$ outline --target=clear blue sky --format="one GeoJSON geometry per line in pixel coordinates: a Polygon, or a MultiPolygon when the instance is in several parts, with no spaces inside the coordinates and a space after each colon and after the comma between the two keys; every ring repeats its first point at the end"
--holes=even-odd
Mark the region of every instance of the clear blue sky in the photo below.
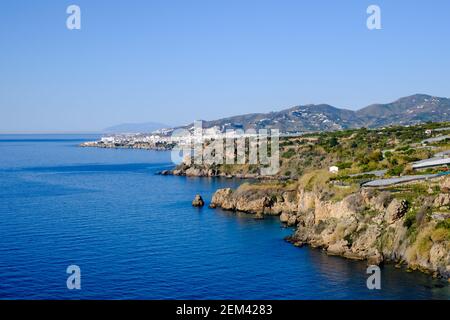
{"type": "Polygon", "coordinates": [[[0,5],[0,131],[94,131],[119,123],[153,121],[174,124],[188,123],[196,119],[211,119],[243,113],[273,111],[300,104],[327,103],[356,110],[374,102],[389,102],[403,96],[419,93],[450,97],[450,0],[420,1],[337,0],[321,1],[282,0],[276,1],[251,0],[163,1],[41,0],[4,0],[0,5]],[[66,27],[66,7],[71,4],[80,5],[82,13],[82,30],[69,31],[66,27]],[[366,27],[366,8],[371,4],[378,4],[382,11],[382,30],[369,31],[366,27]]]}

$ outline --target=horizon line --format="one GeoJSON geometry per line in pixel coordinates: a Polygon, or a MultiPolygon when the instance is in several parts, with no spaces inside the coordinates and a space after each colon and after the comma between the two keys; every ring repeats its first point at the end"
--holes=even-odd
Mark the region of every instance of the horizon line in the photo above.
{"type": "Polygon", "coordinates": [[[15,134],[65,134],[102,134],[105,132],[99,131],[69,131],[49,130],[32,130],[28,131],[0,131],[0,135],[15,134]]]}

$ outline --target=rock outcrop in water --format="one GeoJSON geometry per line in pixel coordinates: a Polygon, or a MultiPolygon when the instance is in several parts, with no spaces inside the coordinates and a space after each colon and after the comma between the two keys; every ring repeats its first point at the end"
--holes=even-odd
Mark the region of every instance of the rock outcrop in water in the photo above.
{"type": "Polygon", "coordinates": [[[390,192],[363,188],[340,199],[336,199],[326,190],[308,190],[300,186],[283,188],[267,186],[245,184],[236,190],[219,188],[212,198],[211,207],[219,207],[225,209],[263,215],[279,215],[281,221],[289,226],[296,226],[296,232],[286,240],[297,246],[308,245],[325,250],[329,255],[337,255],[352,259],[367,260],[369,264],[379,264],[385,261],[407,266],[410,270],[418,270],[447,278],[450,276],[450,235],[447,216],[440,214],[428,214],[431,212],[444,210],[443,205],[448,205],[446,200],[450,195],[445,193],[423,196],[415,202],[399,199],[390,192]]]}
{"type": "Polygon", "coordinates": [[[203,198],[198,194],[197,194],[192,202],[192,206],[197,207],[203,207],[205,203],[204,202],[203,198]]]}

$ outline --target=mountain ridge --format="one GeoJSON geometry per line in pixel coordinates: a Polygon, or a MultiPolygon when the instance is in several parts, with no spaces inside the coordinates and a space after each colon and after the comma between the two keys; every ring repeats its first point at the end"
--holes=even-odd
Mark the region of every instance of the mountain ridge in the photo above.
{"type": "Polygon", "coordinates": [[[161,129],[170,127],[166,125],[161,123],[153,122],[144,122],[142,123],[124,123],[116,125],[103,129],[102,132],[107,133],[131,133],[152,132],[161,129]]]}
{"type": "MultiPolygon", "coordinates": [[[[358,110],[340,108],[327,104],[312,104],[300,105],[281,110],[264,113],[254,113],[238,115],[203,122],[203,128],[219,127],[222,132],[228,129],[278,129],[282,132],[288,133],[318,131],[330,131],[348,129],[361,127],[374,128],[395,125],[412,125],[427,122],[450,121],[450,99],[423,94],[416,94],[404,97],[389,103],[377,103],[369,105],[358,110]]],[[[181,128],[191,128],[192,123],[181,128]]]]}

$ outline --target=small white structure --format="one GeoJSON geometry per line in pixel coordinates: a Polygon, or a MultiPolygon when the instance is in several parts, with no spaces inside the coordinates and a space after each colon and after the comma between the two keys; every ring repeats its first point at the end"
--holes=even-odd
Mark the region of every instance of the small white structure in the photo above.
{"type": "Polygon", "coordinates": [[[427,135],[431,135],[432,134],[432,130],[431,129],[427,129],[426,131],[425,129],[425,134],[427,135]]]}
{"type": "Polygon", "coordinates": [[[114,143],[115,139],[113,136],[108,136],[106,137],[101,137],[101,142],[106,143],[114,143]]]}
{"type": "Polygon", "coordinates": [[[331,166],[330,168],[329,166],[329,171],[330,173],[334,173],[335,174],[339,172],[339,168],[336,166],[331,166]]]}

